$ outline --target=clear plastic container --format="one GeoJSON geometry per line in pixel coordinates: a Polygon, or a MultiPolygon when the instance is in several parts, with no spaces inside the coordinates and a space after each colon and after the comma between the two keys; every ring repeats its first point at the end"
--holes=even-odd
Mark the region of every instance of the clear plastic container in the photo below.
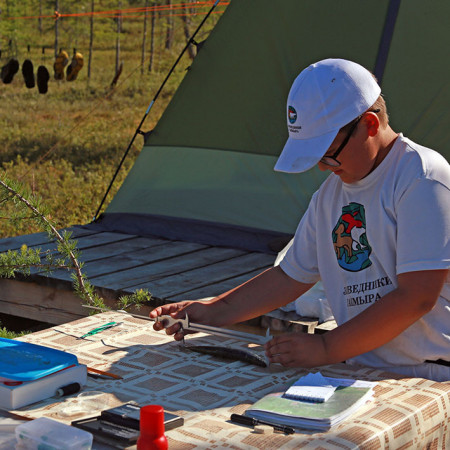
{"type": "Polygon", "coordinates": [[[77,395],[77,399],[79,402],[81,407],[89,411],[100,411],[108,408],[111,406],[110,401],[110,397],[107,393],[100,391],[85,391],[77,395]]]}
{"type": "Polygon", "coordinates": [[[93,436],[91,433],[44,417],[42,417],[15,427],[16,436],[18,448],[26,450],[42,449],[51,450],[90,450],[92,446],[93,436]]]}
{"type": "Polygon", "coordinates": [[[93,415],[98,414],[103,410],[112,407],[110,395],[101,391],[86,391],[81,393],[75,398],[70,399],[70,401],[65,401],[61,406],[57,413],[60,417],[65,419],[77,415],[93,415]]]}

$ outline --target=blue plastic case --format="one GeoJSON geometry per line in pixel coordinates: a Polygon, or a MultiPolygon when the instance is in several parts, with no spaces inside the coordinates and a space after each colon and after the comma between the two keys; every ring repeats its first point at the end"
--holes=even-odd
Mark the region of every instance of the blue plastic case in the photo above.
{"type": "Polygon", "coordinates": [[[17,381],[33,381],[74,365],[78,365],[78,361],[75,355],[51,348],[34,344],[4,338],[0,338],[0,378],[17,381]]]}

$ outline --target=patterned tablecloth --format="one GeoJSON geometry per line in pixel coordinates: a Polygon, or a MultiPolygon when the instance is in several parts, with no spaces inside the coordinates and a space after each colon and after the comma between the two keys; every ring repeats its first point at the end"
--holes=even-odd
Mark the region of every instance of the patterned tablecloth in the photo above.
{"type": "MultiPolygon", "coordinates": [[[[263,368],[241,362],[220,360],[211,356],[190,352],[163,332],[155,332],[150,321],[115,312],[106,312],[25,336],[21,340],[71,352],[77,355],[80,363],[122,376],[121,380],[89,379],[83,391],[93,390],[103,392],[97,403],[99,408],[104,409],[132,400],[142,404],[160,404],[167,410],[176,412],[185,418],[185,425],[167,432],[170,449],[214,449],[221,448],[244,449],[330,449],[374,449],[450,448],[450,382],[440,383],[422,379],[411,379],[362,367],[354,368],[343,364],[321,367],[321,373],[328,376],[379,381],[376,387],[374,400],[344,422],[325,433],[308,432],[285,435],[280,433],[268,434],[257,434],[250,428],[229,422],[231,413],[242,413],[253,403],[267,393],[283,390],[307,371],[299,369],[285,369],[277,365],[263,368]],[[121,325],[84,339],[76,339],[91,329],[111,321],[123,322],[121,325]]],[[[67,423],[80,418],[95,415],[91,412],[80,412],[78,394],[62,399],[53,398],[13,411],[22,416],[33,418],[44,416],[67,423]]],[[[186,338],[187,343],[211,345],[216,344],[247,348],[249,344],[235,339],[195,333],[186,338]]]]}

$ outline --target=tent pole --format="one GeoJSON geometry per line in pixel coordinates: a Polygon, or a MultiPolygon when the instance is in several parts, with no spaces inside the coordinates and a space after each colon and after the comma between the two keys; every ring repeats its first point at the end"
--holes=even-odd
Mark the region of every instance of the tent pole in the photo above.
{"type": "Polygon", "coordinates": [[[393,37],[395,27],[400,7],[401,0],[390,0],[383,30],[379,45],[374,71],[373,72],[378,82],[381,86],[387,60],[393,37]]]}
{"type": "Polygon", "coordinates": [[[141,128],[154,104],[175,68],[190,45],[195,43],[194,39],[212,12],[220,1],[221,0],[216,0],[215,2],[195,31],[171,68],[163,82],[150,103],[129,144],[118,166],[98,208],[93,219],[94,223],[98,218],[99,214],[104,203],[119,172],[133,144],[135,139],[138,134],[143,134],[141,128]]]}

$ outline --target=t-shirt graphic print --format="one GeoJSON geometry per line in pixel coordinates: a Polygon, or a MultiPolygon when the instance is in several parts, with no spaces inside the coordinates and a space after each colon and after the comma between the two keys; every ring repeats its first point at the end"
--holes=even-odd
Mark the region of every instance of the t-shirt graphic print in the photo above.
{"type": "Polygon", "coordinates": [[[339,266],[345,270],[352,272],[358,272],[364,270],[372,264],[369,257],[372,251],[367,238],[366,231],[366,222],[364,206],[357,203],[352,202],[342,208],[342,213],[332,232],[333,246],[339,266]]]}

